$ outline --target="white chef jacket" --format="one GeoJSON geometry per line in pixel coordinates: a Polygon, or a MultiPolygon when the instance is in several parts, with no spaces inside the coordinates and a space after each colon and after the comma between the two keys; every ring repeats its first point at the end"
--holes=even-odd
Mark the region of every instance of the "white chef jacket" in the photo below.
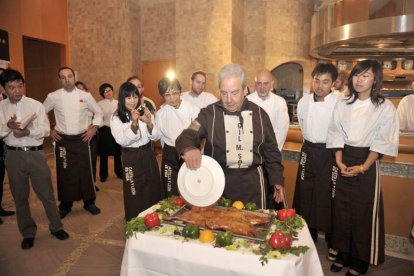
{"type": "Polygon", "coordinates": [[[269,116],[275,133],[279,150],[282,151],[282,149],[286,139],[289,127],[289,118],[287,106],[286,101],[281,97],[270,92],[265,100],[264,100],[258,96],[257,91],[247,96],[248,100],[253,102],[263,108],[269,116]]]}
{"type": "Polygon", "coordinates": [[[326,143],[327,134],[329,125],[331,121],[334,108],[336,104],[342,97],[331,93],[326,96],[323,101],[317,102],[314,98],[314,94],[304,93],[303,96],[298,103],[297,111],[298,119],[302,134],[303,138],[308,141],[314,143],[326,143]]]}
{"type": "Polygon", "coordinates": [[[369,147],[371,151],[392,156],[397,156],[398,152],[399,134],[399,127],[398,116],[395,107],[388,99],[380,105],[375,107],[370,98],[362,101],[358,99],[352,104],[346,104],[351,100],[339,101],[336,105],[333,115],[333,119],[328,129],[327,144],[327,148],[343,148],[345,144],[356,147],[369,147]]]}
{"type": "MultiPolygon", "coordinates": [[[[113,115],[110,122],[111,131],[112,135],[117,143],[123,147],[139,147],[145,145],[150,142],[150,135],[148,131],[147,124],[139,120],[138,125],[139,128],[136,134],[132,131],[131,126],[132,121],[126,122],[128,123],[123,123],[117,115],[113,115]]],[[[152,115],[153,129],[155,129],[154,119],[152,115]]]]}
{"type": "Polygon", "coordinates": [[[399,104],[397,109],[399,118],[400,125],[400,129],[403,130],[414,130],[414,94],[412,94],[406,96],[402,98],[399,104]]]}
{"type": "Polygon", "coordinates": [[[154,127],[152,134],[153,139],[156,140],[161,139],[162,144],[166,143],[168,145],[175,148],[175,142],[176,138],[180,135],[183,130],[188,128],[193,120],[196,119],[200,110],[197,106],[183,99],[182,99],[181,103],[178,109],[177,109],[170,105],[164,104],[156,114],[156,127],[154,127]]]}
{"type": "Polygon", "coordinates": [[[114,99],[110,100],[106,99],[104,99],[100,101],[99,100],[98,104],[101,109],[103,113],[103,125],[110,127],[110,121],[114,113],[117,109],[118,105],[118,101],[114,99]]]}
{"type": "Polygon", "coordinates": [[[205,107],[213,103],[217,102],[217,98],[212,94],[208,92],[203,91],[197,96],[196,97],[192,95],[190,91],[188,91],[181,94],[181,99],[183,99],[195,105],[200,109],[205,107]]]}
{"type": "Polygon", "coordinates": [[[8,98],[2,101],[0,105],[1,112],[0,113],[0,121],[1,125],[0,132],[0,137],[2,137],[6,145],[15,147],[36,146],[44,145],[43,144],[44,137],[50,136],[50,124],[43,105],[34,99],[23,96],[20,101],[15,104],[10,103],[8,98]],[[36,118],[26,127],[30,131],[30,135],[19,138],[17,138],[13,135],[12,130],[7,127],[7,123],[12,116],[16,115],[18,123],[24,118],[33,114],[36,114],[36,118]]]}
{"type": "Polygon", "coordinates": [[[43,104],[45,107],[47,113],[53,109],[55,114],[56,124],[55,131],[68,135],[77,135],[83,133],[88,130],[90,124],[88,118],[88,110],[94,113],[92,124],[101,127],[103,123],[103,113],[91,94],[76,88],[71,92],[68,92],[62,88],[54,92],[49,93],[43,104]]]}

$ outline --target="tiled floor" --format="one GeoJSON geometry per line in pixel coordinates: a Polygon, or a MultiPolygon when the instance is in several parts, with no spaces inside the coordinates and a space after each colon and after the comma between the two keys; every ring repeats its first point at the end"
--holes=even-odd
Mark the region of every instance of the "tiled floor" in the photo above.
{"type": "MultiPolygon", "coordinates": [[[[41,204],[33,192],[30,196],[32,214],[38,225],[38,231],[33,249],[27,250],[21,250],[20,245],[22,238],[19,234],[15,216],[9,217],[3,217],[4,224],[0,225],[0,275],[4,276],[13,275],[35,275],[39,276],[48,275],[119,275],[125,241],[123,233],[124,226],[123,211],[122,182],[111,174],[106,183],[96,183],[101,190],[97,194],[97,204],[103,212],[95,217],[83,210],[81,202],[75,203],[73,210],[63,221],[65,230],[71,235],[70,240],[60,241],[51,236],[48,230],[48,222],[41,204]]],[[[385,264],[377,268],[370,268],[368,275],[383,275],[397,276],[414,275],[414,266],[413,262],[387,256],[385,264]]],[[[329,272],[330,263],[326,261],[326,250],[324,242],[320,241],[317,245],[322,265],[325,275],[344,275],[346,271],[339,273],[333,273],[329,272]]],[[[15,207],[9,191],[7,178],[4,185],[5,193],[3,201],[3,207],[9,210],[15,207]]],[[[53,156],[49,155],[48,160],[54,179],[53,156]]]]}

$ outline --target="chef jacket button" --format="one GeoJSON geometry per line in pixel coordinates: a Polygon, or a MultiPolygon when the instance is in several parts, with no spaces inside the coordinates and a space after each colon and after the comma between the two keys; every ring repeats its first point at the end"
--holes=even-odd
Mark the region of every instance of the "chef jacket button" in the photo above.
{"type": "Polygon", "coordinates": [[[253,133],[253,131],[250,131],[250,133],[253,133]]]}
{"type": "Polygon", "coordinates": [[[231,166],[227,165],[225,166],[228,168],[231,166]]]}
{"type": "Polygon", "coordinates": [[[227,150],[227,154],[228,153],[231,151],[227,150]]]}
{"type": "Polygon", "coordinates": [[[226,131],[226,133],[229,133],[229,131],[226,131]]]}
{"type": "Polygon", "coordinates": [[[253,152],[251,149],[250,152],[253,152]]]}
{"type": "Polygon", "coordinates": [[[252,116],[252,113],[249,113],[250,116],[252,116]]]}

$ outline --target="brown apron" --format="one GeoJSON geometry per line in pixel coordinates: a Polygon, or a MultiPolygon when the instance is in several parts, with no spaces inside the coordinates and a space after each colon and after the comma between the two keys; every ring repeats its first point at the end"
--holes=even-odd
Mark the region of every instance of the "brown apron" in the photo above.
{"type": "MultiPolygon", "coordinates": [[[[385,248],[384,218],[380,179],[380,172],[379,159],[364,173],[354,177],[342,177],[338,168],[334,165],[332,194],[333,200],[333,246],[340,251],[351,254],[351,257],[361,260],[371,264],[378,265],[384,261],[385,248]]],[[[369,153],[369,148],[359,147],[353,147],[345,145],[343,152],[343,163],[348,166],[360,165],[365,161],[369,153]]]]}
{"type": "Polygon", "coordinates": [[[332,168],[334,160],[331,149],[326,149],[326,144],[322,143],[313,143],[305,141],[301,150],[294,197],[293,206],[296,210],[306,221],[309,227],[317,229],[326,233],[331,233],[331,216],[332,172],[332,168]]]}
{"type": "Polygon", "coordinates": [[[124,199],[125,217],[127,221],[135,217],[140,213],[161,200],[161,193],[162,189],[158,164],[154,152],[151,147],[151,142],[138,148],[122,148],[122,160],[124,171],[124,179],[123,183],[124,199]]]}
{"type": "Polygon", "coordinates": [[[175,148],[168,145],[164,143],[163,152],[161,170],[161,178],[163,185],[163,196],[168,197],[179,194],[177,184],[178,173],[182,164],[183,164],[183,159],[180,160],[175,148]]]}
{"type": "Polygon", "coordinates": [[[59,141],[56,141],[55,150],[55,156],[57,175],[58,200],[62,202],[68,202],[81,200],[86,201],[94,200],[96,196],[94,188],[93,174],[91,166],[91,159],[89,142],[82,142],[82,134],[76,135],[67,135],[59,134],[63,138],[59,141]]]}

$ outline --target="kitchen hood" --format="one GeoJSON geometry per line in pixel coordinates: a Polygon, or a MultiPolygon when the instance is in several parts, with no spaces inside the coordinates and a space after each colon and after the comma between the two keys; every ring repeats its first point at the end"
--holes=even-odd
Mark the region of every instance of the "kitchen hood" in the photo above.
{"type": "Polygon", "coordinates": [[[319,11],[315,12],[312,18],[311,27],[311,42],[310,53],[312,57],[323,59],[344,59],[373,58],[386,60],[392,58],[414,58],[414,0],[325,0],[319,8],[319,11]]]}

